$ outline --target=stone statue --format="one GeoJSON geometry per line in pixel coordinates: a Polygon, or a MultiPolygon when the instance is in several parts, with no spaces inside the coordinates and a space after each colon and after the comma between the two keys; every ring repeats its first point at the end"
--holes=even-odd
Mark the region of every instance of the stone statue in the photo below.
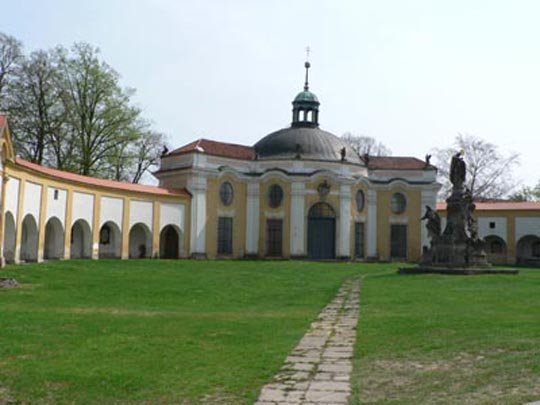
{"type": "Polygon", "coordinates": [[[430,207],[426,205],[426,211],[424,215],[420,220],[427,220],[426,227],[428,232],[428,236],[430,237],[432,246],[437,240],[441,234],[441,219],[438,213],[430,207]]]}
{"type": "Polygon", "coordinates": [[[342,149],[341,147],[340,153],[341,157],[341,161],[345,161],[346,159],[346,149],[344,146],[342,149]]]}
{"type": "Polygon", "coordinates": [[[450,167],[450,180],[455,190],[456,189],[460,190],[465,182],[466,172],[466,166],[465,162],[462,157],[464,151],[460,151],[452,156],[450,167]]]}

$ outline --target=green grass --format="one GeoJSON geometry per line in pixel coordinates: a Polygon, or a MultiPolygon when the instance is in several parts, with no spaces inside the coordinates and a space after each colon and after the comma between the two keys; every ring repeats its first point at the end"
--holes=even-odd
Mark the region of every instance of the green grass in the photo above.
{"type": "Polygon", "coordinates": [[[433,275],[399,276],[393,268],[364,276],[361,298],[361,310],[357,343],[354,376],[355,391],[352,404],[415,404],[430,403],[453,404],[519,404],[540,399],[540,269],[521,269],[519,276],[449,276],[433,275]]]}
{"type": "Polygon", "coordinates": [[[274,261],[72,261],[9,267],[0,273],[0,277],[15,276],[23,288],[0,291],[0,402],[31,403],[252,404],[261,388],[281,366],[285,358],[323,306],[332,298],[345,278],[359,275],[363,278],[359,329],[354,362],[352,404],[517,404],[540,399],[540,269],[521,269],[519,276],[443,276],[435,275],[397,276],[397,264],[362,264],[274,261]]]}
{"type": "Polygon", "coordinates": [[[1,272],[1,277],[14,276],[24,286],[20,289],[0,290],[0,403],[11,401],[25,403],[184,403],[249,404],[255,400],[261,387],[280,368],[285,357],[305,332],[310,322],[334,295],[343,281],[354,273],[355,265],[289,262],[205,261],[149,261],[71,261],[11,267],[1,272]]]}

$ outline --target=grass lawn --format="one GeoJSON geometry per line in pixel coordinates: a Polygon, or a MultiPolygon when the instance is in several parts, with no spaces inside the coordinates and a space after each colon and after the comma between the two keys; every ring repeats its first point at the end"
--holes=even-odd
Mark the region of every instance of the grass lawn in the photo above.
{"type": "Polygon", "coordinates": [[[353,404],[519,404],[540,399],[540,269],[523,269],[518,276],[452,276],[430,275],[401,276],[388,268],[364,275],[361,297],[359,332],[356,349],[353,404]]]}
{"type": "Polygon", "coordinates": [[[250,404],[255,400],[261,387],[281,366],[286,356],[305,332],[310,322],[335,294],[343,281],[354,273],[358,265],[290,262],[208,261],[149,261],[70,261],[9,267],[0,273],[2,277],[14,276],[24,286],[20,289],[0,290],[0,403],[113,403],[250,404]]]}

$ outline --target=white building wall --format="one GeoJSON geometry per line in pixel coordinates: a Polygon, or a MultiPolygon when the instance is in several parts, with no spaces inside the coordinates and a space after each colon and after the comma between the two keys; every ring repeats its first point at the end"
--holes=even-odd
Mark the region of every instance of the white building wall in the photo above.
{"type": "Polygon", "coordinates": [[[478,217],[478,229],[479,237],[483,238],[489,235],[494,235],[499,237],[507,243],[507,219],[504,217],[478,217]],[[495,226],[494,228],[489,228],[492,222],[495,226]]]}
{"type": "Polygon", "coordinates": [[[72,217],[70,227],[78,220],[81,219],[85,220],[88,224],[91,230],[93,226],[93,217],[94,199],[94,195],[90,194],[82,193],[78,192],[74,192],[72,202],[72,217]]]}
{"type": "Polygon", "coordinates": [[[207,178],[200,176],[191,178],[188,185],[189,190],[192,194],[191,209],[191,227],[190,254],[206,254],[206,233],[206,206],[207,178]]]}
{"type": "Polygon", "coordinates": [[[123,231],[122,227],[123,223],[123,199],[103,196],[100,201],[100,229],[106,222],[110,221],[115,223],[121,231],[123,231]]]}
{"type": "Polygon", "coordinates": [[[39,227],[40,219],[41,195],[42,186],[31,182],[26,182],[25,184],[23,204],[23,218],[28,214],[32,214],[36,221],[39,227]]]}
{"type": "Polygon", "coordinates": [[[20,183],[20,179],[10,177],[7,184],[6,193],[6,210],[12,213],[15,220],[17,219],[18,209],[18,199],[20,183]]]}
{"type": "Polygon", "coordinates": [[[540,236],[540,218],[536,217],[516,217],[515,225],[516,239],[516,244],[520,238],[527,235],[531,235],[540,236]]]}
{"type": "Polygon", "coordinates": [[[45,223],[52,217],[55,217],[59,219],[61,223],[63,228],[65,229],[65,216],[66,210],[67,192],[66,190],[49,187],[47,190],[47,210],[45,223]],[[58,191],[56,200],[54,197],[56,189],[58,191]]]}
{"type": "Polygon", "coordinates": [[[185,207],[183,204],[167,203],[162,203],[160,206],[160,232],[166,225],[174,225],[180,228],[183,234],[185,231],[184,219],[185,215],[185,207]]]}
{"type": "Polygon", "coordinates": [[[129,221],[130,229],[134,224],[138,223],[142,223],[146,225],[151,233],[153,229],[152,222],[153,224],[153,205],[152,201],[134,201],[133,199],[130,203],[130,216],[129,221]]]}

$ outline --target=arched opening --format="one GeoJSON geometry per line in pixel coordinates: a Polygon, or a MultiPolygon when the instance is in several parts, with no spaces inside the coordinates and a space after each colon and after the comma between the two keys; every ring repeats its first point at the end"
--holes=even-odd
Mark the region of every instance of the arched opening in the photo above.
{"type": "Polygon", "coordinates": [[[308,257],[312,259],[331,259],[335,258],[335,230],[336,216],[334,210],[328,203],[320,202],[313,205],[309,211],[308,218],[308,257]]]}
{"type": "Polygon", "coordinates": [[[16,234],[15,221],[13,215],[10,211],[6,211],[4,219],[4,244],[3,248],[4,250],[4,258],[7,263],[13,263],[15,260],[15,254],[16,234]]]}
{"type": "Polygon", "coordinates": [[[111,221],[107,221],[109,222],[104,223],[100,229],[99,238],[99,258],[121,258],[121,246],[122,240],[121,233],[120,229],[117,224],[111,221]]]}
{"type": "Polygon", "coordinates": [[[37,261],[38,245],[38,230],[36,221],[32,215],[29,214],[24,217],[22,224],[22,230],[20,252],[20,260],[28,262],[37,261]]]}
{"type": "Polygon", "coordinates": [[[64,254],[64,232],[63,227],[60,221],[57,217],[51,217],[47,222],[45,228],[44,251],[44,258],[49,260],[53,260],[63,258],[64,254]]]}
{"type": "Polygon", "coordinates": [[[83,219],[78,219],[73,225],[71,229],[71,247],[70,256],[72,259],[91,258],[92,254],[92,234],[91,229],[88,223],[83,219]]]}
{"type": "Polygon", "coordinates": [[[516,261],[519,264],[540,264],[540,238],[535,235],[526,235],[519,239],[517,244],[516,261]]]}
{"type": "Polygon", "coordinates": [[[166,225],[162,230],[160,234],[160,257],[170,259],[176,259],[180,257],[181,247],[181,232],[176,226],[172,225],[166,225]]]}
{"type": "Polygon", "coordinates": [[[493,235],[489,235],[484,238],[485,242],[485,249],[487,256],[489,262],[495,264],[503,264],[507,262],[507,246],[505,241],[501,237],[493,235]]]}
{"type": "Polygon", "coordinates": [[[151,257],[152,245],[152,235],[149,229],[146,225],[141,223],[137,223],[131,227],[129,235],[129,258],[146,258],[151,257]]]}

